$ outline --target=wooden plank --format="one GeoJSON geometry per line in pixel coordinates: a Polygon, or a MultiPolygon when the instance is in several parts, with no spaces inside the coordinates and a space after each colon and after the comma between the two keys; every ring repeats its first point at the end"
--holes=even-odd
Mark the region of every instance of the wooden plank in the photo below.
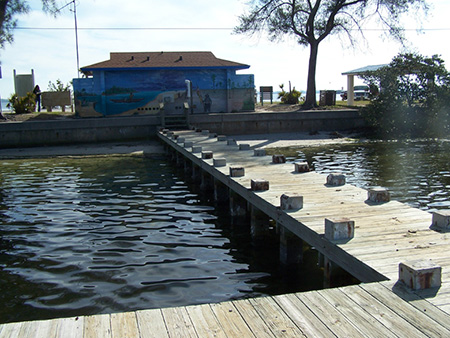
{"type": "Polygon", "coordinates": [[[136,314],[133,312],[128,312],[124,313],[117,313],[111,314],[111,329],[113,338],[139,338],[139,332],[137,324],[136,314]]]}
{"type": "Polygon", "coordinates": [[[92,338],[101,337],[108,338],[112,337],[111,326],[111,319],[109,314],[103,314],[99,315],[86,316],[84,319],[84,338],[92,338]]]}
{"type": "Polygon", "coordinates": [[[405,302],[400,298],[385,288],[375,283],[373,284],[369,284],[361,285],[362,288],[384,304],[421,331],[425,333],[429,337],[441,337],[443,336],[450,337],[450,331],[440,324],[434,321],[430,321],[427,315],[420,311],[416,308],[405,302]]]}
{"type": "Polygon", "coordinates": [[[56,326],[55,334],[50,333],[49,336],[50,337],[54,336],[55,337],[73,338],[82,337],[84,333],[84,317],[74,317],[70,318],[64,318],[55,320],[56,326]]]}
{"type": "Polygon", "coordinates": [[[273,297],[273,298],[286,313],[290,318],[303,332],[307,337],[335,337],[335,334],[302,302],[293,294],[287,295],[281,295],[273,297]]]}
{"type": "Polygon", "coordinates": [[[295,324],[284,312],[272,298],[268,297],[257,298],[249,299],[249,301],[257,311],[261,318],[263,318],[266,323],[272,332],[276,337],[306,337],[302,331],[295,324]]]}
{"type": "Polygon", "coordinates": [[[211,308],[208,304],[203,305],[187,306],[186,309],[192,322],[195,329],[199,337],[226,337],[224,330],[215,316],[211,308]]]}
{"type": "Polygon", "coordinates": [[[57,337],[56,332],[55,334],[54,329],[57,320],[40,320],[36,321],[31,321],[23,322],[20,327],[19,331],[15,331],[12,335],[12,337],[30,337],[30,338],[34,337],[38,338],[39,337],[57,337]]]}
{"type": "Polygon", "coordinates": [[[236,308],[243,319],[249,327],[254,336],[260,338],[258,337],[265,338],[274,337],[274,335],[269,327],[250,302],[249,300],[239,300],[237,301],[233,301],[233,304],[236,308]]]}
{"type": "Polygon", "coordinates": [[[254,335],[232,302],[223,302],[225,303],[210,304],[211,308],[222,327],[227,337],[234,337],[238,338],[247,337],[255,337],[254,335]]]}
{"type": "Polygon", "coordinates": [[[381,282],[380,285],[384,286],[390,291],[397,295],[423,313],[430,317],[432,321],[436,321],[437,322],[448,330],[450,330],[450,316],[446,313],[437,307],[433,305],[427,300],[420,297],[410,289],[406,287],[403,283],[398,282],[396,283],[391,281],[387,282],[381,282]]]}
{"type": "Polygon", "coordinates": [[[176,308],[166,308],[161,310],[165,321],[169,336],[172,337],[198,337],[190,318],[187,312],[185,307],[180,307],[176,308]]]}
{"type": "Polygon", "coordinates": [[[387,329],[384,325],[366,311],[347,296],[343,289],[325,289],[317,292],[320,294],[337,310],[341,313],[355,326],[362,332],[364,337],[388,337],[392,335],[391,331],[387,329]]]}
{"type": "Polygon", "coordinates": [[[160,309],[153,309],[147,310],[136,311],[136,314],[138,325],[139,330],[141,337],[151,337],[160,338],[169,337],[162,313],[160,309]]]}
{"type": "Polygon", "coordinates": [[[0,333],[0,337],[3,338],[14,338],[19,337],[19,334],[21,329],[24,324],[25,326],[25,322],[19,322],[15,323],[11,323],[3,324],[1,326],[0,333]]]}
{"type": "Polygon", "coordinates": [[[339,337],[362,337],[363,333],[356,328],[353,323],[348,320],[343,314],[338,311],[321,295],[317,292],[312,291],[310,292],[295,294],[311,311],[315,313],[334,334],[339,337]]]}
{"type": "Polygon", "coordinates": [[[369,294],[358,285],[345,288],[346,295],[361,307],[362,307],[386,327],[395,335],[399,337],[425,337],[427,336],[398,314],[369,294]]]}
{"type": "Polygon", "coordinates": [[[449,303],[445,305],[441,305],[440,308],[441,310],[445,312],[449,315],[450,315],[450,303],[449,303]]]}

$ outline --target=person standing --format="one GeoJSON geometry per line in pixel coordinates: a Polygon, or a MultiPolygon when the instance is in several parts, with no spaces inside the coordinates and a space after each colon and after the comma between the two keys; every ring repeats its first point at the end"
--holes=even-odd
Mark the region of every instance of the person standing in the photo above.
{"type": "Polygon", "coordinates": [[[207,113],[211,112],[211,109],[212,101],[208,93],[207,95],[206,93],[205,98],[203,102],[204,104],[204,112],[207,113]]]}
{"type": "Polygon", "coordinates": [[[35,100],[37,107],[37,111],[40,112],[41,108],[41,91],[39,85],[36,85],[34,88],[33,93],[35,96],[35,100]]]}

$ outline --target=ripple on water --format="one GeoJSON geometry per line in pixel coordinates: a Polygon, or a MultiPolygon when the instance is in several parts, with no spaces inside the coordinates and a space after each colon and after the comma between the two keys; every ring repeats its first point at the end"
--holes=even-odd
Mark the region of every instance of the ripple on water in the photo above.
{"type": "Polygon", "coordinates": [[[180,180],[175,171],[164,162],[140,158],[114,158],[26,160],[9,161],[0,165],[0,303],[4,305],[0,311],[0,322],[122,311],[199,303],[203,301],[222,301],[234,297],[246,296],[250,292],[261,293],[252,289],[254,285],[260,285],[252,274],[245,278],[250,265],[232,256],[236,253],[229,250],[230,241],[214,223],[217,219],[214,208],[201,204],[199,196],[191,191],[186,183],[180,180]]]}
{"type": "Polygon", "coordinates": [[[377,142],[360,144],[336,145],[324,149],[323,147],[318,148],[290,149],[290,151],[297,151],[297,159],[309,162],[316,172],[327,174],[336,171],[344,173],[348,183],[367,189],[374,186],[383,186],[389,188],[393,198],[425,210],[433,210],[437,208],[449,208],[450,192],[448,188],[450,182],[448,167],[450,160],[450,142],[439,140],[417,140],[419,141],[396,142],[377,142]]]}

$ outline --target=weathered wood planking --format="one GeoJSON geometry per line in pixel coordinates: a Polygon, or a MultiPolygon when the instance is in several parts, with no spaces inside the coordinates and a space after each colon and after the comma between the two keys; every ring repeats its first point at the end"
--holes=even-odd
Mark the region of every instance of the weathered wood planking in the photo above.
{"type": "Polygon", "coordinates": [[[380,280],[384,277],[394,280],[398,277],[398,264],[403,261],[413,259],[430,259],[444,267],[443,284],[437,295],[448,295],[450,284],[445,269],[450,262],[445,261],[446,253],[450,251],[450,235],[430,230],[431,214],[395,201],[384,203],[372,203],[367,201],[368,196],[367,191],[347,184],[342,186],[326,186],[326,176],[312,172],[306,173],[295,173],[293,163],[273,164],[270,156],[257,157],[253,155],[252,150],[246,151],[239,150],[239,146],[229,146],[212,138],[190,131],[179,132],[185,139],[202,146],[204,150],[212,151],[214,156],[227,158],[227,167],[214,168],[211,160],[202,160],[200,154],[193,154],[181,145],[161,135],[161,138],[178,152],[239,194],[256,207],[262,210],[280,224],[302,238],[362,281],[380,280]],[[347,217],[355,221],[355,236],[352,240],[342,243],[332,243],[323,239],[325,217],[347,217]],[[298,193],[304,196],[304,205],[301,210],[284,212],[278,210],[280,196],[284,193],[298,193]],[[262,192],[249,192],[250,179],[265,178],[270,181],[270,190],[262,192]],[[228,166],[240,165],[245,168],[245,177],[230,178],[228,174],[228,166]]]}
{"type": "Polygon", "coordinates": [[[47,337],[51,338],[68,337],[206,337],[368,337],[446,337],[450,336],[450,316],[402,286],[387,282],[383,282],[301,293],[224,302],[216,304],[207,304],[173,308],[146,310],[123,313],[6,324],[0,325],[0,337],[47,337]]]}

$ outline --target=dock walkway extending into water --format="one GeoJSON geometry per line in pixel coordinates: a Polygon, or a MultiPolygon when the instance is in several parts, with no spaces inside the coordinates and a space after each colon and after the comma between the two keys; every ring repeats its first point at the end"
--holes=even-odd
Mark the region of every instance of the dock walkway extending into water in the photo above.
{"type": "Polygon", "coordinates": [[[269,156],[255,156],[254,148],[230,142],[225,138],[203,132],[179,131],[173,137],[160,132],[159,136],[183,163],[212,177],[216,186],[221,185],[238,195],[254,208],[260,210],[284,228],[316,248],[320,253],[362,281],[360,285],[285,295],[173,308],[145,310],[125,313],[7,324],[0,325],[0,337],[210,337],[280,337],[450,337],[450,244],[449,233],[430,229],[433,215],[398,202],[373,203],[368,201],[367,191],[347,184],[337,186],[326,184],[326,176],[311,172],[300,173],[295,171],[293,163],[274,163],[269,156]],[[432,262],[442,268],[442,286],[414,291],[398,281],[400,263],[418,259],[432,262]],[[354,221],[354,235],[350,240],[332,241],[324,237],[324,218],[335,219],[347,218],[354,221]],[[280,197],[284,195],[300,194],[303,198],[303,206],[295,210],[280,210],[280,197]],[[257,191],[251,189],[252,181],[268,181],[269,190],[257,191]],[[243,168],[246,174],[239,177],[230,177],[230,168],[243,168]]]}

